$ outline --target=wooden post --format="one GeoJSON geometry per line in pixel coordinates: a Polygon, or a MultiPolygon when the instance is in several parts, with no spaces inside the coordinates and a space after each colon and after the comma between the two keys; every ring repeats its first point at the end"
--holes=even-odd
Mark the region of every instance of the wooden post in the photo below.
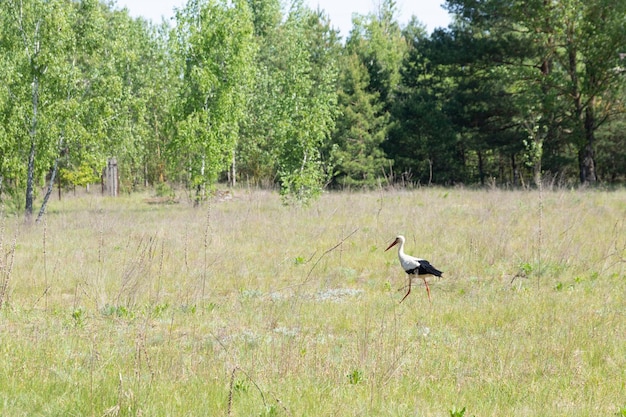
{"type": "Polygon", "coordinates": [[[114,197],[118,195],[118,168],[116,158],[108,158],[107,164],[104,170],[102,178],[103,180],[103,193],[114,197]]]}

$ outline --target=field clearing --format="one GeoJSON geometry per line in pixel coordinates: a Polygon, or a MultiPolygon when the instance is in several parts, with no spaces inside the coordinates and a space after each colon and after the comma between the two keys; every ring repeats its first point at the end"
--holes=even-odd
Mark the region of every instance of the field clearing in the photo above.
{"type": "Polygon", "coordinates": [[[194,208],[186,204],[149,205],[139,196],[114,199],[90,196],[51,202],[44,224],[25,226],[21,220],[6,217],[1,221],[0,284],[8,284],[0,314],[0,415],[13,416],[462,416],[509,416],[626,416],[626,191],[479,191],[435,188],[363,193],[329,193],[307,208],[284,207],[275,193],[236,189],[232,199],[194,208]],[[430,281],[432,305],[417,279],[410,296],[400,305],[407,281],[394,250],[383,251],[398,233],[407,236],[406,252],[427,259],[444,272],[444,279],[430,281]]]}

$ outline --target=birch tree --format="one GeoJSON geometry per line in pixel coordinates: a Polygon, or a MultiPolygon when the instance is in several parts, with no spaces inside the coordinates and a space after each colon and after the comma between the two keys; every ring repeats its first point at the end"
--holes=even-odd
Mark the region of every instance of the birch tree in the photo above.
{"type": "Polygon", "coordinates": [[[62,144],[62,138],[54,121],[55,106],[64,99],[67,75],[72,73],[71,65],[65,60],[66,52],[71,45],[73,36],[69,23],[71,19],[71,9],[66,1],[58,0],[34,0],[30,1],[14,0],[4,0],[3,5],[3,30],[5,34],[4,52],[12,55],[8,60],[12,71],[4,76],[8,79],[8,93],[12,102],[8,112],[7,120],[8,134],[15,136],[14,158],[7,158],[16,170],[14,181],[19,182],[25,174],[25,203],[24,208],[27,219],[32,217],[36,185],[40,176],[49,170],[62,144]]]}
{"type": "Polygon", "coordinates": [[[196,201],[202,200],[205,187],[216,182],[220,173],[229,168],[237,142],[241,121],[245,116],[245,98],[252,81],[252,64],[255,52],[253,37],[253,24],[248,4],[243,0],[231,2],[212,0],[192,0],[177,15],[177,22],[174,34],[182,83],[178,99],[174,107],[174,113],[177,120],[174,137],[169,146],[170,160],[174,168],[185,173],[183,177],[188,186],[196,190],[196,201]]]}

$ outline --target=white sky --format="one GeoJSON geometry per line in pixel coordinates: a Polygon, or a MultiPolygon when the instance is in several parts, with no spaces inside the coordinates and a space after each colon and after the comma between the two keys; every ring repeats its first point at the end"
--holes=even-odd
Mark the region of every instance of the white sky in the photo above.
{"type": "MultiPolygon", "coordinates": [[[[352,26],[352,13],[364,15],[374,11],[381,0],[304,0],[314,10],[318,8],[325,10],[330,18],[332,26],[340,29],[342,37],[346,38],[352,26]]],[[[447,27],[450,22],[448,14],[441,6],[445,0],[397,0],[397,7],[400,13],[399,19],[400,25],[406,25],[413,14],[424,24],[429,32],[438,27],[447,27]]],[[[162,17],[168,19],[174,16],[173,9],[182,7],[186,4],[186,0],[116,0],[119,8],[127,7],[132,17],[142,16],[156,23],[160,23],[162,17]]]]}

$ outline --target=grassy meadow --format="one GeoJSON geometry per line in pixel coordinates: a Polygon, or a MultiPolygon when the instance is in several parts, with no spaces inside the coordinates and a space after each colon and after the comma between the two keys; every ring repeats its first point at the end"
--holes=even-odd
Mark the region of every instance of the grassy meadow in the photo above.
{"type": "Polygon", "coordinates": [[[626,416],[626,191],[514,191],[425,188],[358,193],[328,193],[307,208],[283,207],[276,193],[242,189],[233,191],[231,199],[214,200],[197,209],[184,202],[170,205],[147,204],[148,195],[112,199],[98,196],[71,197],[51,203],[44,223],[30,225],[5,214],[0,223],[0,416],[626,416]],[[416,280],[411,295],[400,305],[408,281],[398,262],[396,249],[383,251],[398,233],[407,236],[406,253],[425,258],[444,272],[444,278],[430,281],[432,304],[422,284],[416,280]]]}

